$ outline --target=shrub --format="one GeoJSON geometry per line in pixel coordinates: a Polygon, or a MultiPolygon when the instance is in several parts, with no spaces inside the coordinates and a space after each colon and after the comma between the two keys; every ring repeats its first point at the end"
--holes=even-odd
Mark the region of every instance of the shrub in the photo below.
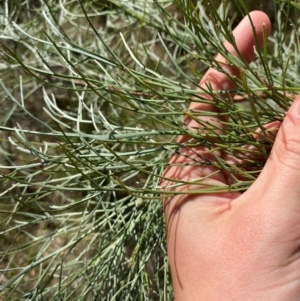
{"type": "MultiPolygon", "coordinates": [[[[207,123],[208,137],[194,132],[189,144],[203,142],[211,149],[221,149],[238,157],[246,143],[255,145],[262,156],[253,158],[249,153],[247,164],[253,167],[252,171],[236,165],[226,166],[220,160],[219,167],[234,173],[243,173],[244,179],[225,188],[229,190],[245,190],[251,185],[265,163],[272,140],[255,141],[252,134],[259,127],[265,135],[264,124],[276,119],[282,119],[295,94],[299,93],[299,24],[297,18],[297,2],[262,4],[271,14],[275,29],[272,36],[257,53],[257,59],[248,66],[242,61],[229,55],[222,46],[224,39],[234,42],[231,33],[232,28],[249,9],[262,7],[259,2],[252,7],[240,0],[230,2],[204,1],[181,0],[131,1],[111,0],[93,1],[41,0],[20,2],[6,0],[0,9],[1,73],[0,88],[2,108],[0,151],[1,186],[0,197],[1,269],[0,288],[2,300],[172,300],[172,291],[166,254],[164,220],[161,205],[160,178],[172,153],[180,150],[176,137],[189,131],[182,127],[183,117],[187,114],[196,118],[188,108],[190,101],[203,101],[197,86],[207,67],[212,66],[215,54],[220,51],[233,64],[239,67],[244,76],[238,81],[237,102],[225,103],[214,96],[216,105],[230,116],[226,132],[220,136],[207,123]]],[[[216,191],[219,187],[209,187],[206,191],[216,191]]]]}

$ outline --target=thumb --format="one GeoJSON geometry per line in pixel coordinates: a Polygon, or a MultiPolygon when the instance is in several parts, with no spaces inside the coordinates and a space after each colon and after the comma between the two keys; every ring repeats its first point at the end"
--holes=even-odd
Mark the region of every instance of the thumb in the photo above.
{"type": "Polygon", "coordinates": [[[251,195],[256,195],[259,199],[263,195],[266,197],[262,198],[268,202],[278,202],[282,207],[283,201],[285,206],[290,202],[294,203],[300,208],[300,125],[300,95],[296,97],[296,98],[290,108],[278,132],[274,145],[264,168],[259,177],[247,192],[251,195]]]}

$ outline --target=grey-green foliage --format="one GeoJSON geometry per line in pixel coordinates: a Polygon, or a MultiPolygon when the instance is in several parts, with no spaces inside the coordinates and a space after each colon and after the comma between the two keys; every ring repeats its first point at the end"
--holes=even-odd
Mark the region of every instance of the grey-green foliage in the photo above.
{"type": "MultiPolygon", "coordinates": [[[[267,158],[266,142],[257,142],[253,137],[254,131],[265,123],[282,117],[289,105],[294,94],[298,93],[299,47],[297,18],[289,18],[290,4],[274,4],[276,31],[250,66],[227,53],[222,44],[225,38],[235,43],[230,31],[240,16],[248,13],[241,0],[217,5],[185,0],[129,1],[112,0],[102,1],[6,1],[0,8],[0,39],[1,43],[0,86],[2,112],[1,121],[1,189],[0,194],[1,238],[1,268],[0,287],[2,300],[171,300],[172,294],[165,245],[165,227],[162,213],[160,179],[169,157],[182,146],[176,143],[177,135],[189,133],[192,138],[187,144],[192,145],[203,143],[211,150],[219,149],[238,157],[246,144],[252,144],[267,158]],[[216,52],[221,52],[233,64],[238,65],[244,75],[237,83],[239,96],[250,99],[245,106],[220,100],[215,91],[200,91],[196,88],[207,67],[212,66],[216,52]],[[230,117],[226,132],[220,135],[209,124],[205,125],[210,134],[206,136],[182,128],[183,117],[188,114],[196,119],[200,116],[187,110],[191,100],[204,102],[200,95],[209,92],[218,107],[230,117]]],[[[235,174],[243,174],[245,178],[228,187],[207,187],[198,193],[222,190],[244,190],[253,182],[265,162],[249,154],[247,164],[255,167],[255,172],[251,172],[244,166],[229,166],[219,160],[219,167],[235,174]]],[[[297,16],[297,10],[293,7],[292,13],[297,16]]]]}

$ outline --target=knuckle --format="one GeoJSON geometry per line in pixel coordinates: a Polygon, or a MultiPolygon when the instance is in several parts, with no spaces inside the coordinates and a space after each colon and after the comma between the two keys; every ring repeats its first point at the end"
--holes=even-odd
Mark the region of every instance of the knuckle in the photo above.
{"type": "Polygon", "coordinates": [[[293,168],[300,168],[300,135],[289,133],[287,135],[286,131],[282,131],[277,137],[277,140],[272,152],[275,157],[275,159],[286,165],[293,168]]]}

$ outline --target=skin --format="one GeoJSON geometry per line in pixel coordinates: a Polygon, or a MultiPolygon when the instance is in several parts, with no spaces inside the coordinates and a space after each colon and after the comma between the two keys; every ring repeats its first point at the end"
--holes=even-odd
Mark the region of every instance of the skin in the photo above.
{"type": "MultiPolygon", "coordinates": [[[[167,244],[175,297],[176,301],[185,300],[214,300],[218,301],[235,300],[269,300],[300,300],[300,133],[300,96],[294,100],[282,123],[276,122],[266,127],[281,127],[276,131],[276,140],[263,170],[252,186],[245,193],[183,194],[163,199],[167,229],[167,244]]],[[[210,177],[214,167],[181,166],[177,164],[187,163],[200,156],[213,160],[213,155],[205,152],[205,146],[191,148],[183,148],[180,153],[172,156],[170,163],[178,166],[170,166],[165,171],[161,185],[165,190],[176,189],[167,187],[175,183],[168,179],[190,181],[209,176],[206,183],[224,185],[234,180],[221,171],[210,177]]],[[[233,32],[241,55],[249,64],[255,55],[253,49],[254,41],[252,28],[247,16],[233,32]]],[[[209,84],[214,90],[235,89],[235,84],[224,74],[210,68],[199,84],[204,88],[209,84]]],[[[265,32],[269,35],[271,28],[270,21],[264,13],[256,11],[250,14],[256,33],[259,44],[263,41],[262,29],[264,24],[265,32]]],[[[238,77],[240,71],[225,64],[226,60],[219,54],[216,59],[221,62],[225,71],[238,77]]],[[[190,108],[198,110],[217,111],[213,105],[191,103],[190,108]]],[[[202,129],[197,122],[186,117],[185,121],[186,127],[202,129]]],[[[202,188],[200,184],[182,186],[176,190],[189,191],[202,188]]],[[[225,41],[225,46],[232,54],[237,55],[232,46],[225,41]]],[[[206,117],[211,123],[221,124],[217,118],[206,117]]],[[[179,137],[178,142],[184,142],[188,137],[179,137]]],[[[224,159],[230,161],[224,154],[219,154],[224,159]]]]}

